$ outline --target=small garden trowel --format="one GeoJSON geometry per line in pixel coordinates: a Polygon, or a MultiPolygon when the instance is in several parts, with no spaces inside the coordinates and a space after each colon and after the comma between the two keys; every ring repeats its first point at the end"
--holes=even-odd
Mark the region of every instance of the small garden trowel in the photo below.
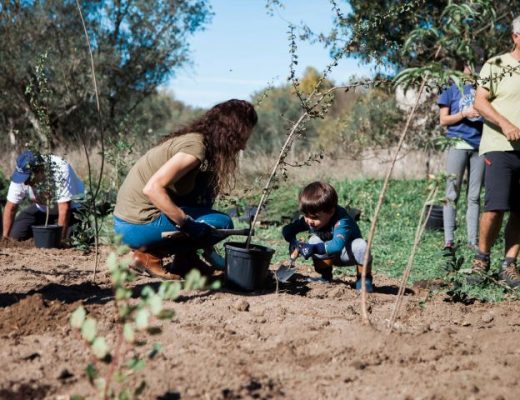
{"type": "Polygon", "coordinates": [[[297,271],[295,264],[295,262],[299,255],[299,249],[296,247],[294,251],[291,253],[289,266],[285,265],[281,265],[275,272],[275,276],[278,282],[286,283],[297,271]]]}

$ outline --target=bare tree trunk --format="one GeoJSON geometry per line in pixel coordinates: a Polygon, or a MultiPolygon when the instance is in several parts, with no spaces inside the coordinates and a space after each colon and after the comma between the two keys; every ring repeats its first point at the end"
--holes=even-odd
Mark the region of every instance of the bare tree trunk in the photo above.
{"type": "Polygon", "coordinates": [[[17,154],[17,142],[16,131],[14,128],[14,122],[12,118],[8,118],[8,136],[11,149],[9,156],[8,163],[9,161],[9,166],[12,170],[15,167],[17,154]]]}

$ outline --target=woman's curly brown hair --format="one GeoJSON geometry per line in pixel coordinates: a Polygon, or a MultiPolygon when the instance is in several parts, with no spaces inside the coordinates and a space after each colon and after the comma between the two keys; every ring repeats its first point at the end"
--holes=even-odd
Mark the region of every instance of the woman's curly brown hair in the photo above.
{"type": "Polygon", "coordinates": [[[234,177],[237,166],[237,157],[239,152],[244,146],[250,134],[251,129],[256,125],[258,118],[255,110],[252,104],[243,100],[232,99],[216,105],[192,123],[173,132],[162,140],[162,142],[181,135],[195,132],[203,135],[206,149],[206,166],[213,176],[211,182],[216,195],[223,189],[230,189],[234,183],[234,177]]]}

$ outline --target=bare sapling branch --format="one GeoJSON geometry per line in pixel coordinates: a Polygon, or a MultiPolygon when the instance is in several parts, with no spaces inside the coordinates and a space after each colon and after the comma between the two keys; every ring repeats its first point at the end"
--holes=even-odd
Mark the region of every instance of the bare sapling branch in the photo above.
{"type": "Polygon", "coordinates": [[[92,171],[88,162],[89,185],[92,196],[90,206],[93,212],[95,238],[95,263],[93,275],[93,281],[96,282],[96,275],[99,262],[99,228],[98,217],[96,211],[96,202],[97,196],[100,190],[104,169],[105,150],[104,145],[104,130],[101,112],[99,96],[95,71],[95,67],[93,55],[89,36],[83,16],[79,0],[76,0],[76,4],[84,32],[88,48],[90,58],[92,78],[96,101],[96,106],[98,118],[98,125],[100,134],[101,156],[101,160],[99,174],[95,190],[92,184],[92,171]]]}
{"type": "MultiPolygon", "coordinates": [[[[367,324],[370,323],[367,310],[366,273],[368,267],[370,250],[372,246],[378,220],[381,209],[393,170],[407,134],[412,120],[414,116],[426,84],[428,76],[424,76],[418,91],[416,100],[411,110],[401,133],[399,141],[391,162],[387,171],[382,188],[379,194],[378,202],[373,215],[368,237],[367,240],[367,248],[364,259],[361,280],[361,313],[363,322],[367,324]]],[[[438,46],[435,56],[437,58],[441,50],[441,46],[438,46]]]]}
{"type": "Polygon", "coordinates": [[[433,200],[435,199],[438,191],[438,185],[434,183],[423,205],[416,231],[413,245],[405,268],[401,279],[397,297],[389,323],[388,334],[392,332],[402,301],[415,256],[417,250],[428,220],[430,216],[432,208],[427,209],[428,205],[431,205],[433,200]]]}
{"type": "Polygon", "coordinates": [[[246,248],[249,248],[252,234],[260,212],[268,197],[272,188],[272,184],[280,165],[287,156],[289,150],[295,138],[299,132],[298,128],[309,118],[308,112],[306,111],[300,115],[300,116],[291,129],[281,150],[277,161],[274,166],[268,179],[262,191],[262,195],[251,223],[252,228],[250,231],[246,241],[246,248]]]}

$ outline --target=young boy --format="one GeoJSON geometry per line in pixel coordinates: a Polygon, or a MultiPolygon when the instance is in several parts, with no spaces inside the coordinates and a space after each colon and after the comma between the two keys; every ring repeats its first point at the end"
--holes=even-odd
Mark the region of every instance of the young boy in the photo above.
{"type": "MultiPolygon", "coordinates": [[[[333,265],[340,266],[357,266],[356,290],[361,290],[361,276],[367,244],[362,238],[358,225],[348,214],[346,210],[338,205],[338,197],[334,188],[329,184],[322,182],[313,182],[305,187],[299,194],[299,209],[303,217],[285,226],[282,231],[285,240],[289,242],[291,253],[297,246],[300,253],[306,260],[312,256],[315,271],[321,274],[322,279],[326,281],[332,281],[332,271],[333,265]],[[311,235],[307,242],[297,240],[296,235],[307,230],[311,235]]],[[[373,292],[373,284],[371,272],[371,258],[370,256],[366,277],[366,287],[368,292],[373,292]]]]}

